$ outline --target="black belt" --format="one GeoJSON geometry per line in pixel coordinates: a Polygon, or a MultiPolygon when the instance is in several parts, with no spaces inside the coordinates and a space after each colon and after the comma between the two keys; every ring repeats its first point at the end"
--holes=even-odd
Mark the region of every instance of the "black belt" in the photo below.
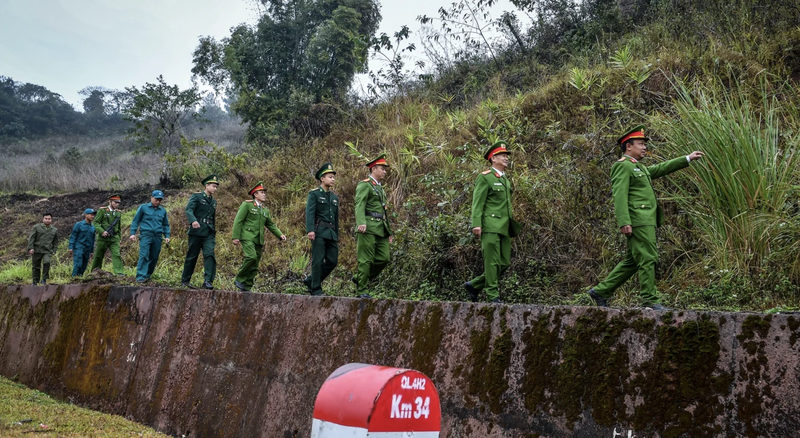
{"type": "Polygon", "coordinates": [[[368,212],[370,211],[366,212],[366,215],[372,217],[381,219],[385,216],[383,214],[374,212],[368,212]]]}
{"type": "Polygon", "coordinates": [[[318,220],[317,225],[320,226],[328,228],[334,228],[334,224],[331,223],[326,221],[320,220],[318,220]]]}
{"type": "Polygon", "coordinates": [[[201,218],[203,219],[198,219],[198,223],[199,222],[210,224],[213,224],[214,222],[214,220],[213,219],[209,219],[201,218]]]}

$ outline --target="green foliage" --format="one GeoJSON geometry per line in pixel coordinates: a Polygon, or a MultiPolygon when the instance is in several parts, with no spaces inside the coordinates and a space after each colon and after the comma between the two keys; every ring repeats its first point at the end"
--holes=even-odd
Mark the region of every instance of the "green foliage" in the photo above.
{"type": "Polygon", "coordinates": [[[167,437],[150,428],[131,422],[120,416],[109,415],[76,406],[70,403],[61,402],[39,391],[29,389],[4,377],[0,377],[0,433],[3,437],[12,438],[26,437],[32,435],[55,435],[66,438],[76,438],[90,436],[100,438],[107,438],[125,436],[136,436],[146,438],[167,437]],[[28,423],[20,423],[19,420],[30,419],[28,423]]]}
{"type": "MultiPolygon", "coordinates": [[[[124,109],[125,119],[133,124],[128,133],[139,145],[139,153],[152,153],[164,158],[174,156],[180,147],[183,136],[184,124],[191,118],[201,118],[195,110],[202,98],[197,88],[193,87],[183,91],[176,85],[167,85],[162,76],[158,76],[156,84],[147,83],[140,91],[137,87],[130,87],[125,89],[131,96],[131,105],[124,109]]],[[[161,184],[166,187],[171,186],[172,180],[169,162],[166,158],[162,163],[161,176],[161,184]]]]}
{"type": "Polygon", "coordinates": [[[217,89],[225,89],[238,97],[232,108],[250,126],[249,137],[253,142],[268,142],[284,132],[292,119],[304,113],[311,105],[323,102],[338,102],[342,100],[355,74],[366,71],[370,39],[376,31],[381,18],[378,5],[372,0],[323,1],[319,0],[306,0],[288,3],[269,0],[263,0],[264,12],[255,26],[241,25],[232,30],[231,36],[219,42],[210,37],[202,37],[194,54],[194,66],[192,72],[217,89]]]}
{"type": "MultiPolygon", "coordinates": [[[[798,181],[797,171],[800,112],[794,104],[783,102],[771,84],[763,80],[759,89],[751,90],[744,86],[718,91],[699,85],[690,88],[683,84],[677,84],[679,97],[674,106],[676,118],[658,118],[667,141],[666,150],[672,153],[702,149],[707,155],[704,160],[693,167],[694,171],[683,176],[677,188],[679,205],[688,210],[708,243],[711,255],[710,263],[717,268],[743,275],[778,266],[769,266],[769,259],[790,263],[782,268],[799,280],[800,266],[782,256],[794,257],[796,253],[796,216],[792,204],[798,181]]],[[[787,85],[786,94],[796,94],[793,86],[787,85]]]]}
{"type": "Polygon", "coordinates": [[[239,179],[243,179],[242,169],[244,169],[250,157],[248,153],[238,154],[233,154],[211,142],[203,139],[188,140],[184,138],[180,138],[180,146],[175,153],[165,154],[164,159],[174,175],[176,180],[180,181],[183,187],[196,187],[200,181],[210,174],[224,175],[232,175],[239,179]]]}
{"type": "MultiPolygon", "coordinates": [[[[368,87],[369,92],[375,97],[383,95],[399,95],[407,90],[402,89],[412,73],[405,68],[406,64],[403,54],[409,54],[417,49],[414,43],[402,43],[410,38],[411,32],[407,26],[403,25],[400,30],[394,33],[391,39],[386,33],[382,33],[380,37],[372,39],[373,56],[378,58],[386,64],[384,68],[368,72],[372,83],[368,87]]],[[[426,64],[422,61],[416,61],[416,68],[423,68],[426,64]]]]}
{"type": "Polygon", "coordinates": [[[81,114],[76,112],[69,103],[65,102],[59,94],[53,92],[42,86],[28,83],[15,82],[12,78],[0,75],[0,142],[23,139],[29,136],[34,137],[40,137],[52,134],[61,134],[76,130],[84,131],[80,124],[81,114]]]}

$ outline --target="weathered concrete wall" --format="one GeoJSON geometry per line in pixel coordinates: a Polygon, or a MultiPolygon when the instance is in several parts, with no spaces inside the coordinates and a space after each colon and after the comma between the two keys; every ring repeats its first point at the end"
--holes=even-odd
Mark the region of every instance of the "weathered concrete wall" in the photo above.
{"type": "Polygon", "coordinates": [[[315,394],[329,373],[344,363],[360,362],[418,369],[433,379],[441,395],[443,414],[442,437],[629,437],[699,437],[704,436],[794,437],[800,429],[800,317],[776,315],[601,310],[593,308],[565,308],[343,299],[289,295],[86,286],[0,286],[0,373],[60,397],[104,411],[123,415],[171,434],[195,437],[309,437],[315,394]]]}

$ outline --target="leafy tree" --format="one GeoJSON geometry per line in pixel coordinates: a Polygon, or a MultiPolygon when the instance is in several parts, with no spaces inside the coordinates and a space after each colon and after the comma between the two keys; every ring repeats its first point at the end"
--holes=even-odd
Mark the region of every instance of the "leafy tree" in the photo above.
{"type": "Polygon", "coordinates": [[[98,90],[94,90],[83,102],[83,106],[85,113],[96,117],[105,115],[105,110],[103,96],[104,98],[104,93],[98,90]]]}
{"type": "Polygon", "coordinates": [[[131,97],[131,105],[123,110],[126,120],[134,124],[129,130],[129,136],[139,144],[138,153],[153,153],[162,157],[161,183],[167,185],[171,184],[170,169],[168,162],[169,157],[175,154],[180,148],[184,125],[188,119],[200,118],[200,114],[195,111],[202,98],[197,88],[193,87],[183,91],[176,85],[168,85],[160,75],[155,84],[147,83],[140,90],[135,87],[125,88],[131,97]]]}
{"type": "Polygon", "coordinates": [[[217,89],[237,97],[232,109],[249,125],[250,140],[263,140],[262,135],[273,136],[279,134],[293,117],[308,110],[312,105],[325,101],[337,101],[344,97],[355,74],[366,71],[370,39],[376,31],[381,18],[376,0],[301,0],[290,2],[275,0],[260,0],[265,9],[256,26],[240,25],[232,30],[231,36],[219,42],[211,37],[202,37],[193,55],[194,66],[192,72],[217,89]]]}
{"type": "MultiPolygon", "coordinates": [[[[384,62],[384,66],[376,71],[370,71],[369,76],[372,82],[368,87],[369,92],[375,96],[382,94],[398,93],[403,91],[403,84],[407,82],[412,72],[405,68],[406,64],[405,53],[409,54],[416,49],[416,45],[408,42],[403,45],[403,40],[408,40],[411,34],[408,26],[403,25],[400,30],[394,33],[392,37],[383,32],[380,37],[372,39],[371,44],[375,57],[384,62]]],[[[420,69],[426,65],[423,61],[417,61],[414,66],[420,69]]]]}
{"type": "Polygon", "coordinates": [[[92,109],[87,108],[87,101],[91,100],[89,107],[96,110],[101,106],[105,115],[109,116],[113,116],[121,114],[124,108],[130,105],[132,97],[130,93],[126,90],[111,89],[100,86],[90,86],[83,89],[78,92],[80,95],[85,97],[83,104],[85,112],[92,112],[92,109]]]}
{"type": "Polygon", "coordinates": [[[0,76],[0,139],[18,139],[28,136],[42,136],[52,134],[60,134],[79,133],[84,128],[81,124],[81,115],[58,94],[53,92],[42,86],[28,83],[16,82],[10,77],[0,76]]]}

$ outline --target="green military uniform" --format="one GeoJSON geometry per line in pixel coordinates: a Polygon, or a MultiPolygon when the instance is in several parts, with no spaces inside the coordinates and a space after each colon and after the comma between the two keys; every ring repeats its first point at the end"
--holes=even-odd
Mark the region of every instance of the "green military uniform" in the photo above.
{"type": "MultiPolygon", "coordinates": [[[[499,292],[498,288],[499,278],[510,266],[511,248],[511,236],[510,229],[512,218],[511,196],[513,191],[507,176],[492,168],[481,173],[477,179],[473,194],[471,221],[472,228],[481,227],[480,239],[484,263],[484,273],[465,284],[473,301],[477,300],[477,292],[485,290],[487,297],[490,301],[499,300],[499,292]]],[[[491,161],[491,156],[510,152],[506,149],[504,142],[496,142],[483,156],[491,161]]]]}
{"type": "MultiPolygon", "coordinates": [[[[604,300],[613,295],[614,291],[638,271],[640,287],[640,296],[644,305],[658,304],[660,300],[655,284],[655,268],[658,257],[656,243],[655,228],[661,225],[663,213],[657,201],[652,185],[652,180],[689,166],[689,157],[681,157],[662,163],[647,167],[631,157],[625,155],[611,166],[612,190],[617,226],[621,228],[627,225],[632,226],[632,234],[627,236],[627,249],[626,258],[615,267],[608,277],[592,290],[604,300]]],[[[638,126],[619,140],[621,146],[630,139],[650,140],[644,135],[643,126],[638,126]]]]}
{"type": "MultiPolygon", "coordinates": [[[[235,280],[241,290],[249,291],[254,283],[254,279],[257,274],[264,243],[264,231],[265,227],[276,236],[280,238],[283,234],[273,221],[269,210],[264,204],[260,205],[254,200],[247,200],[242,203],[234,220],[232,238],[240,241],[244,254],[244,260],[235,280]]],[[[265,189],[260,181],[250,192],[251,196],[257,191],[265,189]]]]}
{"type": "MultiPolygon", "coordinates": [[[[358,292],[365,293],[370,280],[375,279],[388,264],[390,259],[389,238],[392,234],[385,207],[387,198],[382,185],[371,176],[357,183],[355,194],[355,213],[357,226],[366,225],[365,233],[357,232],[357,257],[358,265],[357,272],[353,279],[356,284],[358,292]]],[[[371,169],[377,165],[389,166],[383,154],[366,165],[371,169]]]]}
{"type": "MultiPolygon", "coordinates": [[[[190,287],[190,281],[195,269],[197,260],[201,251],[204,259],[204,279],[203,288],[212,289],[216,274],[215,243],[216,232],[215,223],[217,201],[204,191],[192,194],[185,209],[187,220],[190,225],[188,229],[188,248],[181,280],[184,285],[190,287]],[[195,222],[199,223],[199,228],[195,228],[191,225],[195,222]]],[[[202,181],[202,185],[214,184],[219,185],[216,175],[211,175],[202,181]]]]}
{"type": "MultiPolygon", "coordinates": [[[[94,224],[97,234],[97,242],[94,257],[90,268],[90,272],[102,268],[106,251],[110,250],[113,270],[116,275],[123,275],[124,268],[120,253],[121,231],[121,217],[122,213],[119,209],[113,210],[110,205],[98,208],[94,224]],[[109,232],[107,237],[102,236],[102,232],[109,232]]],[[[108,198],[110,201],[115,200],[121,200],[120,195],[115,194],[108,198]]]]}
{"type": "MultiPolygon", "coordinates": [[[[315,236],[312,245],[311,273],[304,281],[311,295],[322,295],[321,284],[338,264],[339,201],[337,195],[330,190],[326,190],[321,186],[309,192],[306,205],[306,233],[314,232],[315,236]]],[[[314,176],[319,180],[327,173],[336,174],[331,163],[325,163],[314,176]]]]}
{"type": "Polygon", "coordinates": [[[51,261],[51,256],[56,253],[58,242],[58,236],[57,229],[51,225],[47,225],[40,223],[34,226],[29,236],[27,249],[34,251],[32,258],[32,281],[34,285],[40,282],[45,285],[49,277],[49,272],[51,261]]]}

